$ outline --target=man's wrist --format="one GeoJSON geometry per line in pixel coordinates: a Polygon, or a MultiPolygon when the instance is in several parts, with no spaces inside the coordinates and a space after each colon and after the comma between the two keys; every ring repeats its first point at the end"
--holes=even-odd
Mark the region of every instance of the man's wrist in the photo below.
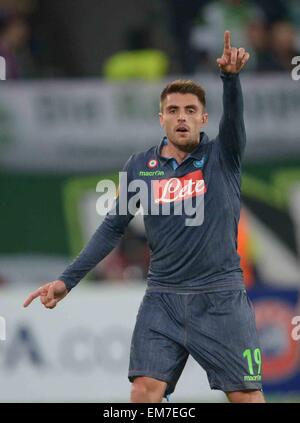
{"type": "Polygon", "coordinates": [[[233,79],[239,76],[239,72],[233,73],[225,72],[221,70],[220,73],[220,77],[222,78],[233,79]]]}
{"type": "Polygon", "coordinates": [[[68,292],[70,292],[73,287],[68,281],[67,279],[62,276],[61,276],[56,280],[58,280],[64,283],[68,292]]]}

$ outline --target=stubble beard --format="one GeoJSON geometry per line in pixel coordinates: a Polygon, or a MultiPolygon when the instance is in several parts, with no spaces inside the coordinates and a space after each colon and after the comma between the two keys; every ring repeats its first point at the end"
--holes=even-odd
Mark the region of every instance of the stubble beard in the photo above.
{"type": "Polygon", "coordinates": [[[170,140],[173,145],[178,149],[183,152],[189,153],[193,151],[198,145],[200,141],[200,137],[199,139],[188,139],[180,141],[174,140],[170,140]]]}

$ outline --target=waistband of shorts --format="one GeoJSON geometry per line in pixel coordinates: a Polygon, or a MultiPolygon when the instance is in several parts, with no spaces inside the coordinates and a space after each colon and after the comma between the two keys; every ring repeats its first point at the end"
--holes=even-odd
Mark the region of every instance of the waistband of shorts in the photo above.
{"type": "Polygon", "coordinates": [[[207,284],[190,287],[186,286],[187,287],[173,286],[167,286],[149,285],[149,281],[146,289],[146,293],[149,292],[168,293],[185,294],[208,293],[212,292],[230,291],[234,290],[238,291],[243,290],[247,290],[243,281],[236,281],[232,282],[226,281],[219,281],[217,282],[211,282],[207,284]]]}

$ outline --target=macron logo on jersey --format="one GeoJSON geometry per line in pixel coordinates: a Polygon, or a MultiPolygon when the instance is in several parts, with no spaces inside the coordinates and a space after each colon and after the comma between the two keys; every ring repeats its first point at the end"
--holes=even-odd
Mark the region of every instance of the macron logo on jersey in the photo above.
{"type": "Polygon", "coordinates": [[[154,193],[154,201],[158,204],[169,203],[177,201],[182,201],[193,197],[202,195],[206,192],[206,188],[203,176],[202,170],[201,169],[189,173],[181,177],[177,178],[173,177],[174,178],[164,179],[153,181],[154,193]]]}

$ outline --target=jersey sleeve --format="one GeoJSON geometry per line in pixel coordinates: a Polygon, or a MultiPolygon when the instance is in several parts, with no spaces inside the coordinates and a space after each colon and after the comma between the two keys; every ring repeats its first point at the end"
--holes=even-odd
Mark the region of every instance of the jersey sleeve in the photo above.
{"type": "Polygon", "coordinates": [[[124,233],[125,230],[130,221],[134,216],[128,212],[127,203],[126,206],[126,211],[124,214],[124,207],[120,208],[120,198],[125,198],[129,197],[128,194],[124,195],[124,190],[128,191],[127,189],[130,179],[133,157],[132,155],[126,163],[122,171],[127,173],[126,184],[125,182],[121,182],[119,187],[118,194],[113,207],[107,214],[101,225],[97,229],[89,241],[79,254],[57,279],[64,281],[69,291],[77,285],[82,278],[113,250],[124,233]]]}
{"type": "Polygon", "coordinates": [[[243,115],[243,98],[239,76],[238,74],[222,73],[221,74],[221,78],[223,82],[223,114],[220,122],[218,139],[220,144],[220,151],[222,156],[226,162],[233,170],[237,171],[240,169],[246,143],[246,136],[243,115]]]}

